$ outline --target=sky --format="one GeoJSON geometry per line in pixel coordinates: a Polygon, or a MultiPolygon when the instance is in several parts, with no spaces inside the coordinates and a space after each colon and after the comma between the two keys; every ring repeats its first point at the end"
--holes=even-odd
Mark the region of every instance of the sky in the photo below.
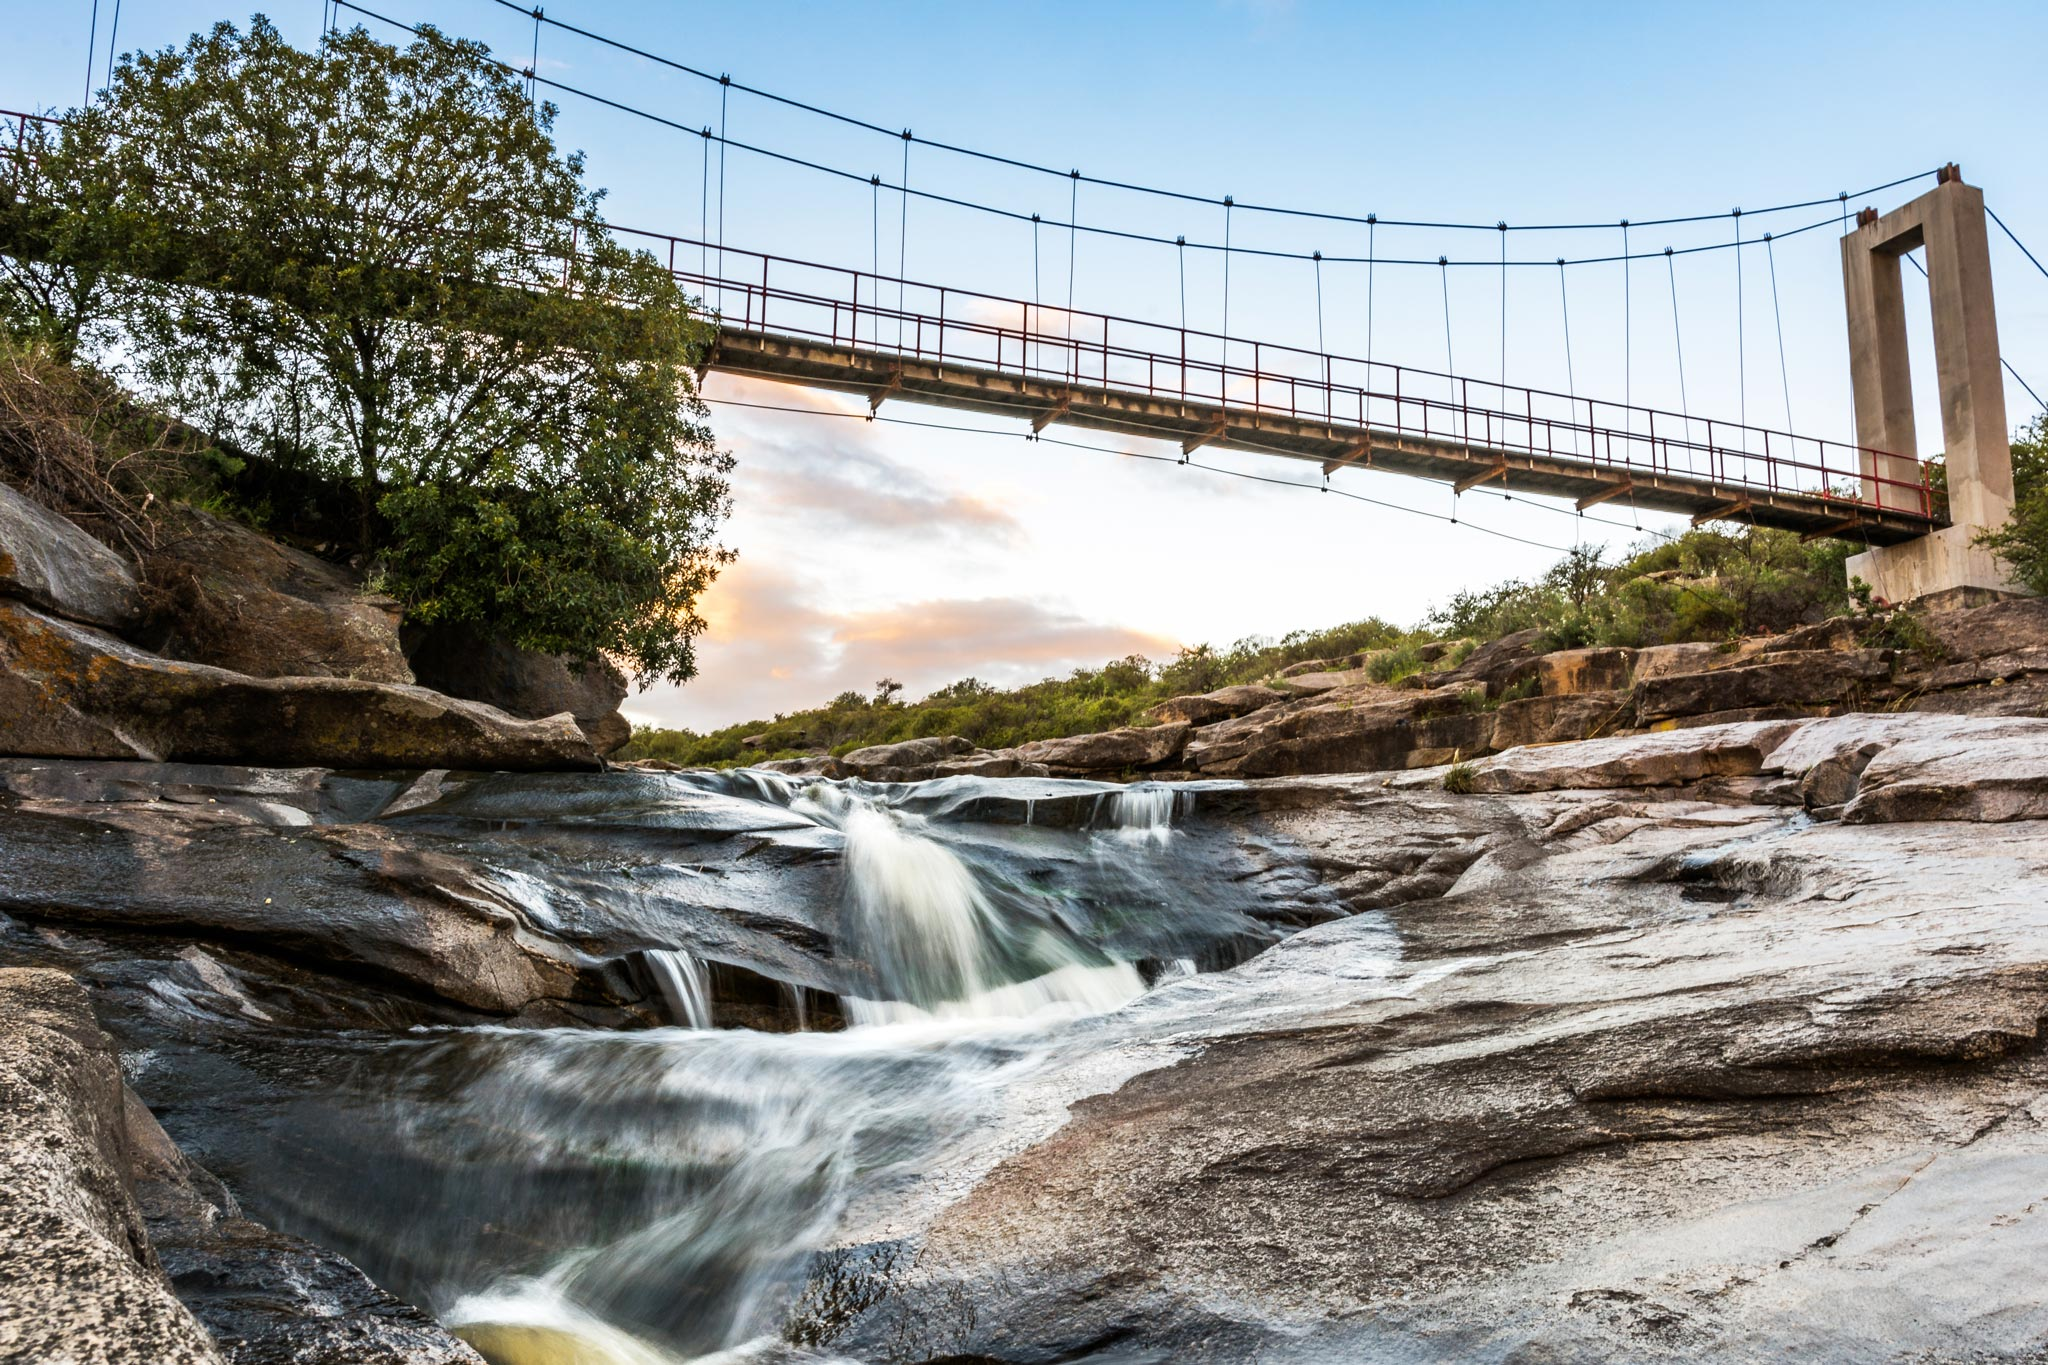
{"type": "MultiPolygon", "coordinates": [[[[1635,251],[1727,240],[1742,206],[1746,238],[1820,222],[1828,208],[1759,218],[1754,209],[1861,190],[1953,161],[2037,256],[2048,243],[2037,87],[2048,12],[2040,3],[1920,4],[1332,4],[1312,0],[870,5],[757,0],[726,6],[559,0],[547,16],[741,82],[918,136],[1129,184],[1384,220],[1605,224],[1702,213],[1716,221],[1633,231],[1635,251]]],[[[1539,573],[1575,543],[1626,546],[1680,522],[1611,503],[1583,520],[1561,505],[1347,469],[1324,496],[1311,466],[1206,449],[1184,467],[1177,448],[1053,426],[1035,443],[1024,424],[889,401],[871,423],[864,399],[712,374],[704,386],[717,439],[736,456],[735,509],[720,538],[740,556],[706,597],[697,679],[638,691],[626,708],[636,722],[708,728],[799,709],[892,678],[913,698],[965,676],[1011,685],[1120,657],[1333,625],[1371,615],[1412,624],[1456,592],[1539,573]]],[[[1375,359],[1725,418],[1852,440],[1837,231],[1823,225],[1770,248],[1706,253],[1621,266],[1513,269],[1374,266],[1371,339],[1375,359]]],[[[702,137],[547,89],[559,108],[557,139],[585,153],[612,222],[695,235],[704,223],[730,247],[889,273],[1014,299],[1033,296],[1030,226],[728,150],[722,199],[702,137]]],[[[732,92],[718,86],[547,26],[537,46],[540,76],[731,138],[901,184],[903,141],[732,92]]],[[[1112,239],[1040,229],[1039,298],[1143,320],[1221,330],[1226,303],[1220,252],[1189,249],[1184,293],[1175,248],[1112,239]]],[[[1200,244],[1223,240],[1224,209],[989,165],[918,144],[910,149],[909,184],[964,199],[1200,244]]],[[[94,5],[70,0],[16,12],[0,62],[0,108],[64,108],[85,97],[94,5]]],[[[1318,289],[1313,265],[1233,252],[1227,303],[1231,335],[1315,349],[1318,289]]],[[[1994,229],[1992,252],[2003,354],[2038,392],[2048,391],[2048,280],[1994,229]]],[[[484,40],[521,66],[535,53],[532,18],[489,0],[374,0],[377,13],[484,40]]],[[[1231,209],[1233,247],[1363,257],[1365,226],[1231,209]]],[[[123,0],[117,48],[161,47],[246,8],[185,0],[123,0]]],[[[1324,345],[1355,357],[1367,348],[1365,267],[1326,261],[1320,277],[1324,345]]],[[[1377,227],[1369,246],[1379,259],[1495,259],[1499,233],[1377,227]]],[[[1621,246],[1618,225],[1591,231],[1510,233],[1516,258],[1608,256],[1621,246]]],[[[1907,290],[1923,454],[1939,445],[1924,292],[1907,290]]],[[[267,12],[294,41],[318,34],[321,0],[287,0],[267,12]]],[[[99,0],[93,73],[103,80],[115,0],[99,0]]],[[[1889,210],[1932,184],[1929,178],[1850,202],[1889,210]]],[[[2013,423],[2039,410],[2022,389],[2007,385],[2013,423]]],[[[342,21],[401,38],[382,22],[345,8],[342,21]]]]}

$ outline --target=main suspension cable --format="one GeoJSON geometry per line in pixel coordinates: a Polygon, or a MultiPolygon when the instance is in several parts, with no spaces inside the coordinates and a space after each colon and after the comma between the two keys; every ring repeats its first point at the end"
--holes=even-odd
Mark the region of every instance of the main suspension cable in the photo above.
{"type": "MultiPolygon", "coordinates": [[[[594,42],[705,81],[723,78],[655,52],[555,18],[545,18],[546,23],[594,42]]],[[[743,93],[839,123],[893,137],[894,128],[740,82],[731,83],[743,93]]],[[[1067,175],[1053,166],[934,139],[919,138],[920,143],[941,151],[1046,176],[1067,175]]],[[[1216,197],[1087,175],[1088,182],[1107,188],[1190,203],[1219,205],[1216,197]]],[[[1366,221],[1354,215],[1273,205],[1247,203],[1239,206],[1250,212],[1355,224],[1366,221]]],[[[1383,219],[1389,226],[1460,231],[1495,230],[1494,223],[1383,219]]],[[[1527,232],[1592,231],[1610,227],[1612,222],[1521,223],[1514,230],[1527,232]]],[[[1636,220],[1639,226],[1661,226],[1706,222],[1723,216],[1718,212],[1636,220]]],[[[1755,211],[1758,215],[1807,209],[1833,202],[1831,198],[1790,202],[1755,211]]],[[[1935,173],[1930,169],[1858,192],[1869,196],[1935,173]]],[[[530,12],[516,0],[494,0],[500,6],[523,13],[530,12]]],[[[361,7],[350,2],[348,7],[366,13],[361,7]]]]}

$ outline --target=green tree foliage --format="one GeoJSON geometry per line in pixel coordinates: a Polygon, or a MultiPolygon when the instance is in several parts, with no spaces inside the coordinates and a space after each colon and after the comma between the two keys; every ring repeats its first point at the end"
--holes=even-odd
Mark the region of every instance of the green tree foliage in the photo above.
{"type": "Polygon", "coordinates": [[[1606,564],[1599,549],[1578,549],[1539,578],[1459,594],[1431,613],[1427,624],[1446,635],[1484,640],[1535,629],[1549,649],[1609,644],[1630,647],[1782,630],[1824,619],[1849,608],[1843,562],[1856,547],[1832,540],[1803,545],[1795,534],[1770,528],[1751,527],[1738,531],[1696,529],[1666,542],[1645,546],[1617,564],[1606,564]]]}
{"type": "Polygon", "coordinates": [[[227,444],[352,489],[358,541],[415,620],[469,624],[528,647],[589,659],[609,653],[643,678],[691,676],[699,594],[729,556],[711,541],[729,506],[729,459],[711,443],[689,369],[709,335],[661,265],[618,244],[597,220],[600,196],[584,187],[582,158],[556,150],[551,105],[535,104],[481,46],[426,32],[402,50],[357,31],[331,35],[317,53],[294,49],[260,16],[245,33],[224,24],[184,46],[125,60],[96,110],[71,122],[44,173],[63,211],[35,226],[71,278],[70,292],[10,287],[11,311],[74,339],[91,326],[98,298],[85,273],[112,264],[142,281],[117,306],[124,347],[146,392],[227,444]],[[98,220],[98,239],[67,223],[98,220]]]}
{"type": "Polygon", "coordinates": [[[2042,413],[2011,443],[2016,508],[2007,524],[1980,537],[1980,543],[1987,545],[2005,562],[2018,582],[2036,594],[2048,594],[2048,413],[2042,413]]]}

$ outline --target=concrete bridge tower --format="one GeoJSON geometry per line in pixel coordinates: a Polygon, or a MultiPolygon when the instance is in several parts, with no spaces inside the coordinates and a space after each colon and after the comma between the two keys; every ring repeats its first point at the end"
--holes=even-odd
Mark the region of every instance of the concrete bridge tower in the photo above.
{"type": "Polygon", "coordinates": [[[1876,596],[1897,604],[1958,589],[2019,592],[1995,556],[1971,543],[1978,532],[2004,524],[2013,510],[2014,490],[1982,192],[1962,182],[1953,162],[1938,172],[1936,188],[1887,215],[1861,210],[1855,229],[1841,240],[1858,444],[1887,454],[1862,456],[1863,496],[1885,506],[1918,507],[1921,478],[1912,404],[1900,257],[1925,246],[1951,525],[1901,544],[1878,547],[1848,560],[1848,573],[1869,583],[1876,596]]]}

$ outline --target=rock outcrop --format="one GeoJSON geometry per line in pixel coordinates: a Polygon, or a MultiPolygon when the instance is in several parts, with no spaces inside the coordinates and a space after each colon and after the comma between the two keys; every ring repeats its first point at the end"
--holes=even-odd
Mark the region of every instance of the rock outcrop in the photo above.
{"type": "Polygon", "coordinates": [[[1016,747],[1014,757],[1024,764],[1041,765],[1053,775],[1087,775],[1156,769],[1178,759],[1193,728],[1185,724],[1167,723],[1147,728],[1133,727],[1093,734],[1035,741],[1016,747]]]}
{"type": "Polygon", "coordinates": [[[122,1076],[111,1043],[99,1029],[83,989],[59,971],[0,968],[0,1108],[0,1353],[7,1361],[70,1361],[109,1365],[225,1365],[217,1346],[173,1292],[150,1242],[129,1181],[130,1155],[122,1076]]]}
{"type": "Polygon", "coordinates": [[[167,660],[99,631],[39,613],[19,603],[0,601],[0,752],[66,758],[113,758],[368,768],[562,769],[600,767],[600,760],[568,716],[530,721],[414,686],[336,678],[257,678],[213,667],[167,660]]]}
{"type": "Polygon", "coordinates": [[[914,1329],[942,1342],[945,1357],[1013,1363],[1081,1356],[1103,1344],[1178,1361],[1536,1360],[1907,1362],[2038,1359],[2048,1311],[2034,1268],[2048,1253],[2040,1196],[2048,1166],[2048,875],[2037,798],[2048,778],[2048,721],[1853,715],[1807,722],[1728,725],[1523,751],[1474,765],[1508,794],[1456,796],[1375,776],[1278,779],[1248,786],[1271,835],[1302,849],[1363,913],[1305,930],[1225,977],[1170,985],[1127,1009],[1123,1026],[1137,1036],[1174,1035],[1186,1053],[1074,1108],[1059,1131],[1006,1160],[940,1216],[878,1306],[835,1345],[852,1354],[914,1329]],[[1918,773],[1939,804],[1901,800],[1883,831],[1807,816],[1808,797],[1880,811],[1918,773]]]}
{"type": "Polygon", "coordinates": [[[180,508],[168,516],[157,547],[146,557],[145,572],[160,597],[151,631],[158,652],[170,658],[205,664],[259,678],[331,677],[407,685],[415,680],[399,641],[400,604],[388,597],[367,593],[344,570],[235,523],[194,508],[180,508]]]}
{"type": "Polygon", "coordinates": [[[419,683],[453,697],[485,703],[516,717],[537,720],[569,713],[599,755],[610,754],[631,740],[631,725],[618,711],[628,691],[625,677],[611,662],[601,659],[579,667],[568,660],[523,649],[461,629],[432,628],[412,644],[410,662],[419,683]]]}
{"type": "Polygon", "coordinates": [[[83,988],[61,971],[0,967],[0,1011],[9,1021],[0,1045],[0,1288],[0,1359],[106,1365],[482,1365],[482,1358],[414,1307],[380,1290],[343,1257],[274,1231],[249,1219],[220,1181],[185,1157],[125,1082],[111,1039],[100,1029],[83,988]]]}
{"type": "Polygon", "coordinates": [[[115,630],[136,624],[143,614],[143,599],[137,576],[124,559],[62,517],[0,483],[0,596],[14,596],[62,617],[115,630]]]}

